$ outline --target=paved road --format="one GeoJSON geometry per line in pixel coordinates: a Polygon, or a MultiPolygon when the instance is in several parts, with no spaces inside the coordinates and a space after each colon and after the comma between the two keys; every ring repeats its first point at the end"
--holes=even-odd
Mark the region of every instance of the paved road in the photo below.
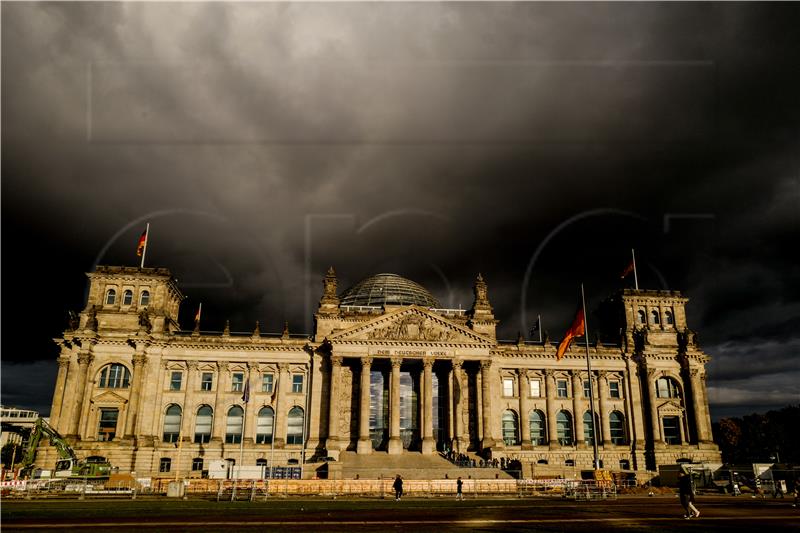
{"type": "Polygon", "coordinates": [[[271,500],[267,502],[231,502],[166,500],[4,501],[2,507],[2,531],[52,531],[65,529],[96,532],[111,529],[115,531],[238,531],[249,530],[362,532],[367,531],[432,531],[438,533],[454,531],[598,532],[611,531],[766,531],[770,533],[800,530],[800,509],[791,508],[791,500],[755,500],[743,497],[699,497],[700,518],[685,520],[676,497],[621,497],[615,501],[580,503],[551,498],[519,499],[472,499],[460,502],[449,499],[359,500],[271,500]]]}

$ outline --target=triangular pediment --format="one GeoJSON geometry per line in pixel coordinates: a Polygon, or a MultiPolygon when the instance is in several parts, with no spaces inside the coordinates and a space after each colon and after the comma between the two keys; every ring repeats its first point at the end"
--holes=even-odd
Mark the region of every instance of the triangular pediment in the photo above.
{"type": "Polygon", "coordinates": [[[455,344],[476,344],[490,346],[494,346],[492,340],[480,335],[469,329],[448,320],[424,308],[416,306],[409,306],[389,313],[335,334],[330,337],[330,341],[392,341],[455,344]]]}
{"type": "Polygon", "coordinates": [[[658,406],[657,409],[660,415],[678,414],[682,414],[683,408],[678,400],[667,400],[658,406]]]}
{"type": "Polygon", "coordinates": [[[112,391],[107,390],[93,397],[92,400],[95,403],[100,403],[109,404],[118,403],[122,404],[127,402],[127,398],[124,397],[112,391]]]}

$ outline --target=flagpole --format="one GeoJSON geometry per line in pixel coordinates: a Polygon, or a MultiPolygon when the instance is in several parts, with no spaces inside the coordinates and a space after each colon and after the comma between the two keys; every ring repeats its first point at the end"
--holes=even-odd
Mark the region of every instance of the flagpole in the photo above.
{"type": "Polygon", "coordinates": [[[633,248],[631,249],[632,255],[632,260],[633,268],[635,283],[635,289],[639,291],[638,280],[637,272],[636,268],[635,253],[633,248]]]}
{"type": "MultiPolygon", "coordinates": [[[[589,389],[590,409],[592,421],[593,447],[593,463],[595,470],[599,470],[598,449],[598,444],[597,435],[598,431],[594,405],[594,398],[592,382],[592,374],[589,350],[589,334],[588,319],[586,311],[584,288],[583,283],[581,283],[581,288],[582,306],[584,318],[584,331],[586,355],[587,368],[589,384],[589,389]]],[[[577,424],[577,415],[576,422],[577,424]]]]}
{"type": "Polygon", "coordinates": [[[538,327],[539,339],[539,343],[542,343],[542,335],[541,318],[541,314],[537,315],[538,327]]]}
{"type": "Polygon", "coordinates": [[[149,221],[146,225],[145,240],[144,247],[142,252],[142,256],[140,266],[140,268],[144,268],[144,264],[147,247],[149,238],[149,221]]]}

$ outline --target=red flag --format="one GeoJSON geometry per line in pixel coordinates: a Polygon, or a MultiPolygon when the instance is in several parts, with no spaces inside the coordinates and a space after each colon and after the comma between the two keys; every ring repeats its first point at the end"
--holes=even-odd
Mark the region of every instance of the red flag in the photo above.
{"type": "Polygon", "coordinates": [[[578,311],[572,324],[565,334],[565,336],[558,346],[556,356],[559,361],[568,349],[574,337],[576,337],[584,335],[585,329],[585,319],[582,307],[578,311]]]}
{"type": "Polygon", "coordinates": [[[197,323],[200,321],[202,308],[202,303],[200,303],[195,317],[195,322],[197,323]]]}
{"type": "Polygon", "coordinates": [[[623,279],[628,275],[634,272],[634,267],[635,269],[634,263],[632,260],[626,267],[623,271],[620,277],[622,279],[623,279]]]}
{"type": "Polygon", "coordinates": [[[138,240],[137,252],[137,256],[140,257],[142,256],[147,243],[147,228],[141,235],[139,241],[138,240]]]}

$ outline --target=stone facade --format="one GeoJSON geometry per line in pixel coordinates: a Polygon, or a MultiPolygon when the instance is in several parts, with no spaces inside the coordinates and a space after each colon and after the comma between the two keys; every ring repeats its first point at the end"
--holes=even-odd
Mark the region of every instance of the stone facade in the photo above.
{"type": "MultiPolygon", "coordinates": [[[[313,335],[263,335],[257,325],[252,333],[181,331],[176,320],[183,295],[167,269],[99,267],[89,275],[90,289],[85,309],[57,341],[61,350],[50,423],[71,442],[79,456],[104,455],[118,470],[143,475],[199,475],[215,459],[246,465],[282,465],[339,458],[341,453],[432,454],[446,450],[517,459],[526,464],[591,467],[594,457],[585,346],[581,338],[557,361],[554,342],[498,342],[486,281],[476,278],[474,306],[468,311],[434,308],[418,304],[341,306],[335,271],[326,274],[313,335]]],[[[708,356],[700,350],[684,316],[685,298],[675,291],[623,290],[601,305],[599,328],[612,332],[610,343],[603,333],[590,346],[592,395],[595,402],[598,456],[605,468],[644,470],[681,459],[719,461],[721,455],[712,441],[705,380],[708,356]]],[[[56,459],[55,449],[42,445],[37,466],[51,468],[56,459]]]]}

